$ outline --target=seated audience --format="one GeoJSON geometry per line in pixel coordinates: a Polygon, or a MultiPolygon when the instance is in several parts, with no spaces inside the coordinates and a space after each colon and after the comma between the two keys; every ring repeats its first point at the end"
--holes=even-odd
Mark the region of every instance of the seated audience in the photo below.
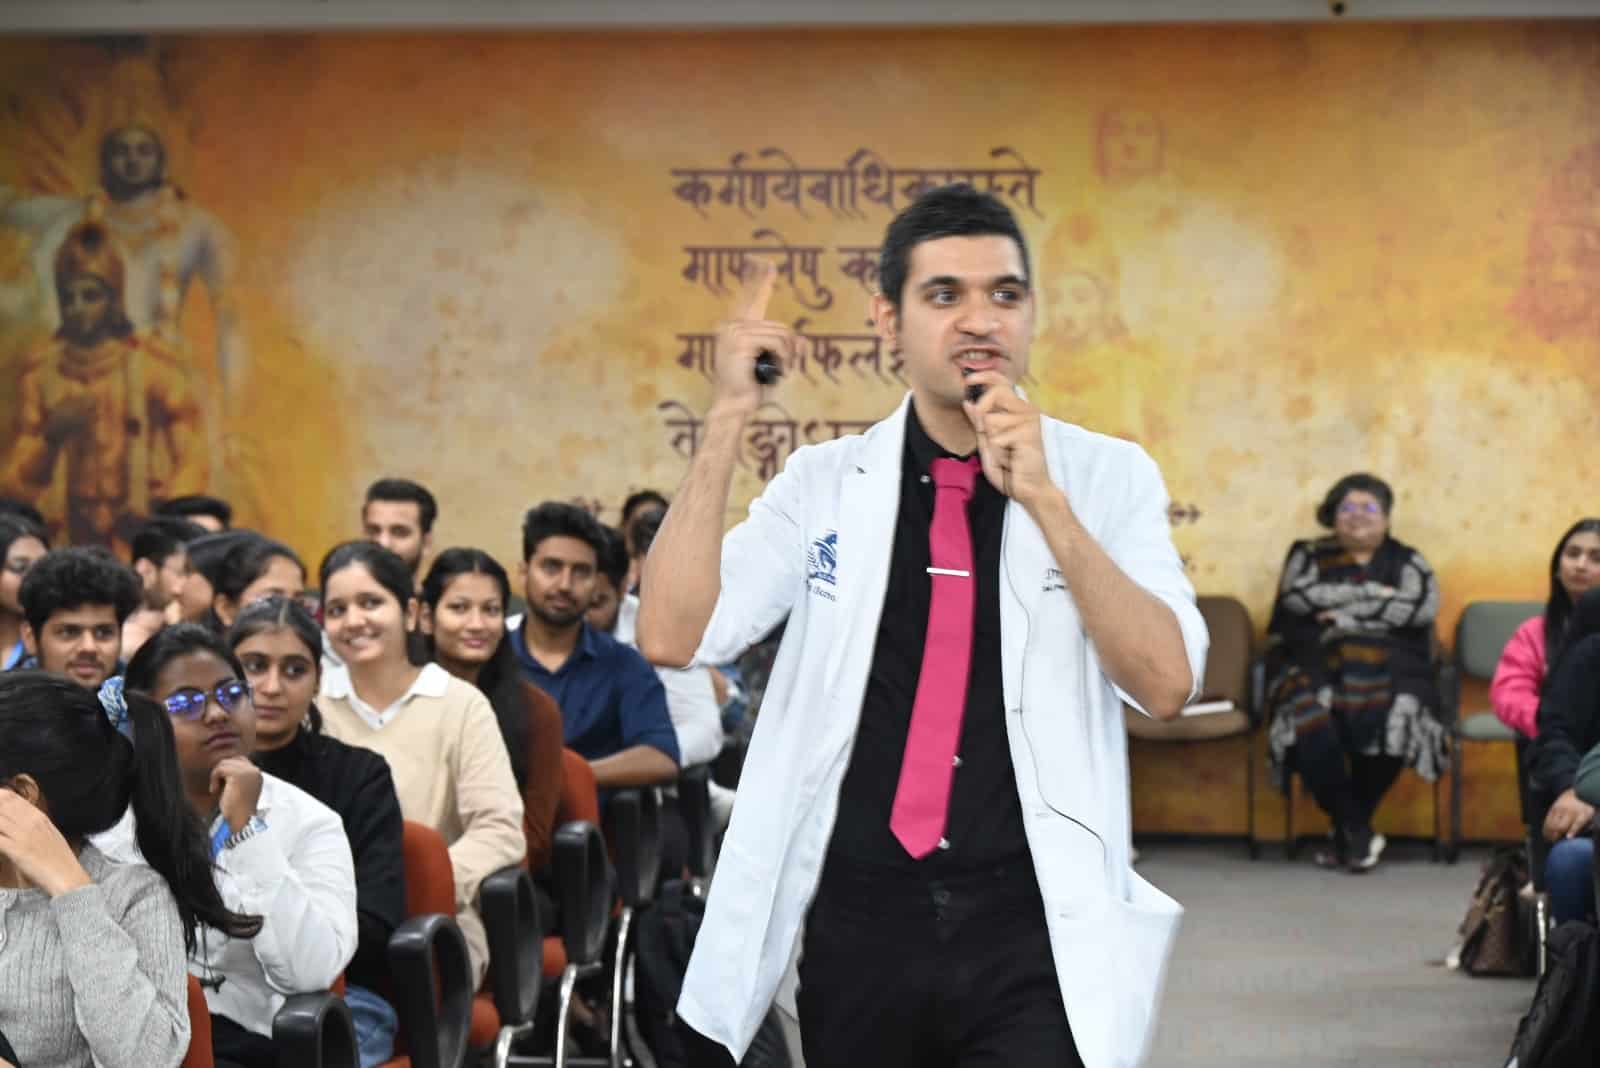
{"type": "Polygon", "coordinates": [[[217,585],[222,579],[222,572],[229,553],[241,544],[262,539],[255,531],[230,529],[219,533],[202,536],[189,543],[190,574],[180,599],[180,613],[182,621],[220,627],[214,609],[217,585]]]}
{"type": "MultiPolygon", "coordinates": [[[[654,667],[664,687],[668,713],[676,735],[681,763],[685,768],[711,763],[721,751],[724,739],[712,669],[701,667],[682,669],[654,667]]],[[[585,618],[590,626],[635,649],[635,631],[639,598],[623,590],[629,560],[621,533],[612,528],[601,527],[604,542],[595,579],[594,601],[585,618]]],[[[520,625],[520,619],[514,619],[513,625],[520,625]]]]}
{"type": "Polygon", "coordinates": [[[1359,872],[1375,867],[1386,843],[1371,827],[1374,812],[1403,767],[1409,765],[1430,782],[1438,777],[1447,759],[1447,734],[1435,716],[1439,704],[1432,655],[1433,626],[1440,594],[1432,569],[1420,553],[1389,534],[1393,495],[1387,483],[1365,473],[1339,479],[1317,510],[1318,523],[1333,530],[1332,536],[1296,542],[1288,553],[1268,631],[1267,664],[1270,756],[1276,779],[1297,771],[1334,825],[1331,848],[1318,852],[1319,865],[1359,872]]]}
{"type": "Polygon", "coordinates": [[[39,671],[0,675],[0,898],[4,898],[4,942],[0,968],[0,1032],[8,1041],[7,1059],[24,1068],[47,1066],[173,1066],[182,1061],[190,1042],[185,951],[195,951],[197,924],[225,938],[248,939],[261,928],[261,919],[229,910],[210,877],[205,831],[185,803],[168,715],[154,702],[135,694],[125,701],[133,739],[120,735],[93,691],[39,671]],[[127,809],[135,813],[144,865],[113,864],[89,839],[115,825],[127,809]]]}
{"type": "Polygon", "coordinates": [[[320,568],[325,630],[346,668],[323,677],[319,699],[325,730],[331,737],[376,751],[389,763],[404,818],[438,829],[449,845],[456,890],[457,917],[469,946],[475,984],[482,982],[490,950],[476,904],[483,878],[524,858],[523,806],[494,711],[479,690],[432,663],[419,668],[409,658],[408,637],[417,622],[419,607],[409,570],[401,558],[371,541],[347,542],[331,551],[320,568]]]}
{"type": "Polygon", "coordinates": [[[368,487],[362,510],[362,530],[365,538],[376,542],[397,555],[404,561],[416,582],[420,583],[425,559],[432,545],[432,531],[438,512],[436,500],[430,491],[414,481],[396,478],[383,478],[368,487]]]}
{"type": "Polygon", "coordinates": [[[153,508],[156,515],[187,519],[211,534],[231,529],[233,514],[231,504],[216,497],[205,495],[185,495],[166,501],[153,508]]]}
{"type": "Polygon", "coordinates": [[[96,691],[106,679],[120,672],[122,626],[142,600],[139,576],[101,547],[55,549],[41,557],[22,582],[19,599],[24,613],[23,637],[28,655],[23,666],[38,667],[96,691]]]}
{"type": "MultiPolygon", "coordinates": [[[[622,506],[617,528],[626,534],[637,517],[647,511],[657,511],[664,514],[670,504],[668,500],[661,492],[651,489],[646,489],[630,493],[622,506]]],[[[627,548],[631,556],[633,549],[630,542],[627,548]]]]}
{"type": "Polygon", "coordinates": [[[508,631],[524,676],[555,699],[563,715],[565,744],[590,762],[600,788],[658,784],[675,780],[679,765],[678,743],[666,705],[665,692],[651,665],[637,652],[587,623],[585,616],[593,602],[598,560],[605,545],[599,522],[575,505],[548,501],[526,513],[523,531],[525,598],[528,609],[519,626],[508,631]]]}
{"type": "Polygon", "coordinates": [[[223,628],[230,626],[243,607],[267,597],[298,597],[305,591],[306,570],[297,555],[286,545],[264,538],[252,538],[233,546],[222,559],[214,586],[213,611],[223,628]]]}
{"type": "Polygon", "coordinates": [[[8,671],[18,666],[27,656],[27,648],[22,636],[24,617],[19,594],[22,582],[34,565],[49,550],[43,529],[18,516],[0,516],[0,580],[0,671],[8,671]]]}
{"type": "Polygon", "coordinates": [[[525,807],[524,824],[530,870],[540,870],[550,858],[562,780],[561,759],[563,726],[559,707],[551,697],[523,678],[506,633],[505,607],[510,597],[509,577],[499,563],[482,550],[452,547],[436,557],[422,586],[420,623],[431,659],[455,677],[474,686],[487,697],[495,713],[525,807]]]}
{"type": "Polygon", "coordinates": [[[1544,871],[1555,922],[1588,917],[1594,910],[1592,873],[1593,848],[1591,823],[1596,809],[1576,792],[1580,760],[1600,743],[1600,589],[1593,589],[1578,597],[1566,627],[1564,646],[1551,664],[1537,716],[1537,735],[1526,756],[1528,778],[1530,822],[1551,846],[1544,871]]]}
{"type": "Polygon", "coordinates": [[[355,954],[345,971],[346,1001],[353,1015],[363,1068],[385,1063],[392,1057],[398,1021],[394,1008],[376,992],[388,987],[388,941],[405,917],[406,904],[402,842],[403,820],[389,767],[382,757],[372,751],[342,743],[322,733],[322,719],[313,699],[318,688],[323,637],[319,626],[299,601],[275,595],[246,604],[228,632],[227,642],[242,665],[256,714],[255,764],[265,772],[305,791],[339,815],[352,851],[357,887],[358,939],[355,954]]]}
{"type": "Polygon", "coordinates": [[[142,582],[143,596],[141,605],[124,623],[122,633],[123,657],[131,657],[146,640],[166,625],[181,621],[181,596],[190,573],[187,543],[203,535],[203,529],[188,520],[171,517],[159,517],[148,521],[137,530],[131,540],[132,566],[142,582]]]}
{"type": "Polygon", "coordinates": [[[1537,728],[1537,716],[1548,665],[1560,650],[1575,601],[1600,579],[1600,519],[1584,518],[1573,525],[1557,543],[1550,562],[1550,587],[1545,612],[1522,623],[1508,642],[1497,665],[1489,691],[1490,702],[1498,718],[1524,738],[1534,738],[1537,728]]]}
{"type": "MultiPolygon", "coordinates": [[[[272,1039],[273,1018],[291,993],[329,990],[351,959],[357,945],[357,896],[351,849],[338,816],[304,791],[259,769],[250,759],[255,747],[256,717],[242,667],[216,632],[194,624],[176,624],[157,633],[128,663],[125,690],[160,701],[170,718],[178,768],[190,809],[208,828],[212,869],[218,890],[230,908],[262,917],[261,931],[247,941],[202,929],[189,966],[207,995],[216,1064],[255,1068],[276,1068],[280,1061],[272,1039]]],[[[96,841],[114,859],[137,862],[145,824],[136,814],[96,841]]]]}

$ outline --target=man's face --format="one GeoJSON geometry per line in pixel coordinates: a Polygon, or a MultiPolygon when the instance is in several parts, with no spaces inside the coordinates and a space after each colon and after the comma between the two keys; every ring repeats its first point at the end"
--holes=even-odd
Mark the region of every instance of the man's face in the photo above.
{"type": "Polygon", "coordinates": [[[112,134],[108,140],[105,161],[109,192],[119,199],[124,199],[160,185],[163,179],[164,160],[161,144],[150,132],[136,128],[127,128],[112,134]]]}
{"type": "Polygon", "coordinates": [[[1034,302],[1018,245],[1007,236],[987,235],[938,238],[914,246],[899,310],[881,295],[874,300],[874,315],[885,341],[900,350],[908,379],[915,394],[941,405],[959,408],[963,398],[963,369],[998,371],[1014,383],[1026,373],[1034,325],[1034,302]]]}
{"type": "Polygon", "coordinates": [[[620,611],[621,595],[617,587],[608,576],[601,574],[596,576],[594,583],[594,592],[587,615],[587,620],[592,627],[611,634],[615,629],[620,611]]]}
{"type": "Polygon", "coordinates": [[[373,500],[366,504],[363,511],[363,533],[366,538],[376,542],[402,558],[415,575],[418,571],[425,552],[431,540],[431,535],[424,535],[421,528],[420,507],[415,502],[373,500]]]}
{"type": "Polygon", "coordinates": [[[148,560],[138,562],[136,566],[144,582],[144,599],[146,607],[160,611],[181,597],[191,572],[189,560],[186,550],[180,549],[168,555],[158,567],[148,560]]]}
{"type": "Polygon", "coordinates": [[[63,331],[70,341],[81,344],[92,344],[100,339],[109,321],[113,307],[113,295],[109,285],[92,275],[69,279],[59,292],[60,309],[63,331]]]}
{"type": "Polygon", "coordinates": [[[556,534],[541,541],[525,565],[525,597],[530,612],[548,625],[559,628],[573,626],[583,619],[594,599],[598,558],[593,548],[579,539],[556,534]]]}
{"type": "Polygon", "coordinates": [[[66,677],[84,686],[96,689],[114,672],[121,648],[121,628],[112,604],[90,604],[60,610],[51,615],[37,635],[26,622],[23,627],[23,637],[27,650],[36,657],[43,670],[66,677]]]}

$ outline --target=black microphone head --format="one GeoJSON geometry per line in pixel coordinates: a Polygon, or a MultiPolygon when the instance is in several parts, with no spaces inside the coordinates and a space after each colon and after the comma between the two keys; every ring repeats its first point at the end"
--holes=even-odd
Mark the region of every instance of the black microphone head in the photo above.
{"type": "MultiPolygon", "coordinates": [[[[970,383],[964,387],[964,397],[966,402],[976,404],[985,393],[986,387],[980,383],[970,383]]],[[[969,376],[975,372],[970,369],[962,369],[963,377],[969,376]]]]}
{"type": "Polygon", "coordinates": [[[759,385],[770,386],[777,382],[782,375],[782,369],[776,357],[772,352],[764,350],[758,354],[754,366],[754,375],[759,385]]]}

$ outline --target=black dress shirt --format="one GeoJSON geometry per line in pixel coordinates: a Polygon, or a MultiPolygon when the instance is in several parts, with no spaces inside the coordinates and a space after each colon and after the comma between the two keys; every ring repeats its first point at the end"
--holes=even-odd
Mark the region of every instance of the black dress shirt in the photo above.
{"type": "Polygon", "coordinates": [[[911,858],[889,827],[922,664],[931,597],[929,534],[936,491],[928,473],[935,458],[956,458],[935,443],[920,424],[914,404],[908,407],[899,506],[886,593],[856,738],[840,794],[838,814],[825,867],[902,873],[914,877],[931,878],[1027,860],[1027,845],[1006,727],[1002,687],[999,588],[1005,498],[980,472],[968,509],[974,560],[975,616],[968,688],[943,844],[921,861],[911,858]]]}

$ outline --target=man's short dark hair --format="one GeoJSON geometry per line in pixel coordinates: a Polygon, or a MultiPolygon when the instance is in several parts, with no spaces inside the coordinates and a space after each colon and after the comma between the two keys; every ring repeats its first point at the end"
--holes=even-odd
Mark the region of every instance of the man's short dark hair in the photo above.
{"type": "Polygon", "coordinates": [[[575,505],[559,501],[546,501],[529,510],[524,517],[522,532],[523,558],[524,562],[532,559],[540,543],[549,537],[558,536],[572,537],[589,545],[594,551],[598,562],[605,550],[605,537],[600,523],[590,513],[575,505]]]}
{"type": "Polygon", "coordinates": [[[131,561],[149,560],[157,568],[161,567],[170,556],[186,547],[187,543],[205,535],[207,530],[190,520],[173,516],[158,516],[147,521],[139,527],[130,541],[131,561]]]}
{"type": "Polygon", "coordinates": [[[196,494],[177,497],[162,503],[153,510],[156,515],[166,517],[190,518],[201,515],[216,519],[225,530],[232,526],[233,510],[228,502],[213,496],[196,494]]]}
{"type": "Polygon", "coordinates": [[[19,598],[25,618],[37,636],[56,612],[87,606],[108,605],[112,607],[120,626],[142,603],[143,585],[138,575],[102,547],[73,547],[50,551],[38,560],[21,583],[19,598]]]}
{"type": "Polygon", "coordinates": [[[624,587],[630,562],[625,542],[621,531],[611,526],[602,526],[601,531],[605,542],[604,547],[598,554],[598,572],[608,578],[619,593],[625,593],[624,587]]]}
{"type": "Polygon", "coordinates": [[[942,238],[993,235],[1009,238],[1015,242],[1020,253],[1025,280],[1032,281],[1027,243],[1013,214],[998,198],[962,182],[936,188],[925,193],[893,219],[886,230],[879,261],[879,283],[882,294],[897,310],[901,307],[913,249],[921,243],[942,238]]]}
{"type": "Polygon", "coordinates": [[[363,507],[375,501],[412,503],[418,506],[420,531],[424,534],[431,532],[438,514],[437,502],[430,491],[418,483],[410,480],[398,478],[383,478],[375,482],[368,488],[363,507]]]}
{"type": "Polygon", "coordinates": [[[645,489],[630,494],[624,502],[619,519],[619,523],[626,524],[632,517],[635,509],[648,505],[664,509],[668,507],[670,502],[663,494],[652,489],[645,489]]]}
{"type": "Polygon", "coordinates": [[[45,518],[38,508],[28,502],[8,497],[0,497],[0,515],[11,515],[23,518],[31,525],[42,531],[48,528],[45,518]]]}
{"type": "Polygon", "coordinates": [[[650,548],[659,531],[666,514],[664,510],[649,510],[636,517],[629,527],[628,533],[634,556],[641,558],[648,554],[650,548]]]}

